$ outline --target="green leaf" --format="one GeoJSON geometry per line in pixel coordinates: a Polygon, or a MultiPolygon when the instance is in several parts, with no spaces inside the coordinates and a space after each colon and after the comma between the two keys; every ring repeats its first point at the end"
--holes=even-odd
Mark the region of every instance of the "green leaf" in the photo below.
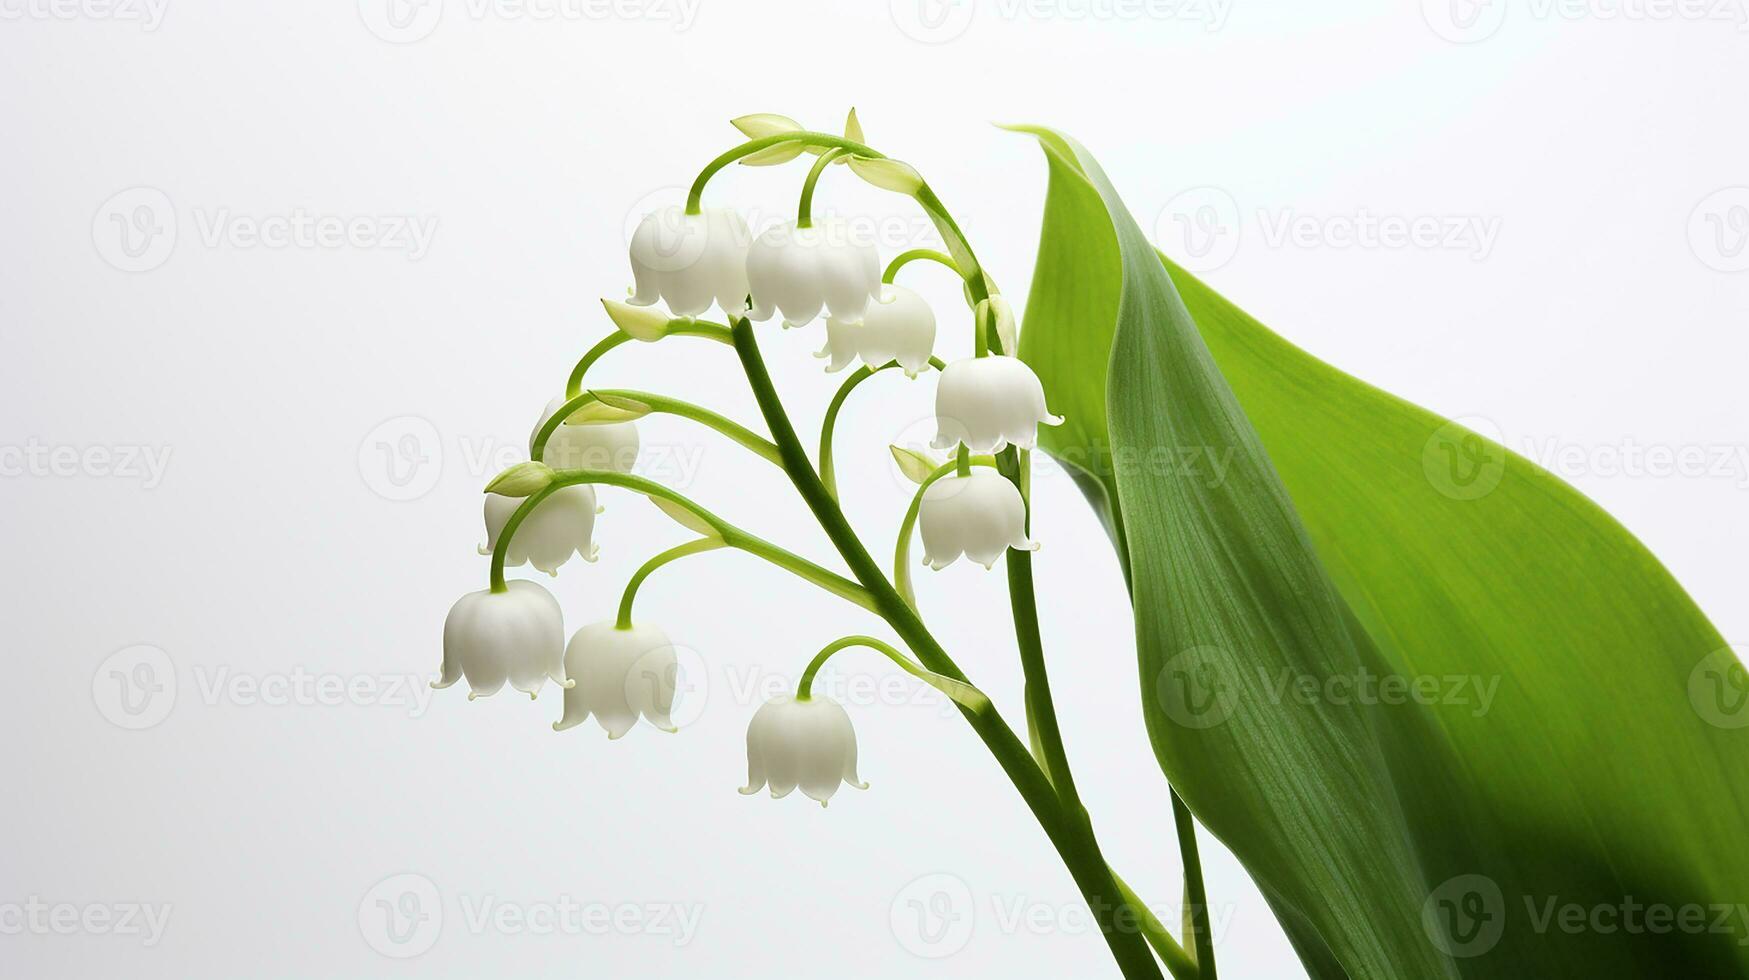
{"type": "Polygon", "coordinates": [[[915,194],[923,185],[922,179],[915,169],[901,161],[888,158],[871,158],[853,154],[847,157],[851,170],[869,184],[884,189],[909,195],[915,194]]]}
{"type": "Polygon", "coordinates": [[[754,113],[730,119],[731,124],[751,140],[791,132],[801,132],[805,128],[794,119],[783,115],[772,113],[754,113]]]}
{"type": "Polygon", "coordinates": [[[546,487],[554,478],[554,471],[542,462],[526,461],[509,467],[493,479],[485,488],[485,492],[518,498],[530,496],[546,487]]]}
{"type": "Polygon", "coordinates": [[[1289,345],[1178,269],[1168,271],[1087,152],[1058,133],[1035,129],[1051,168],[1043,235],[1020,347],[1067,423],[1040,434],[1043,447],[1070,467],[1111,531],[1132,583],[1149,734],[1162,767],[1198,817],[1242,859],[1270,902],[1314,977],[1726,976],[1749,970],[1740,918],[1715,931],[1644,929],[1643,908],[1734,907],[1749,890],[1749,849],[1740,845],[1749,785],[1749,729],[1718,724],[1720,705],[1692,695],[1695,676],[1735,677],[1721,638],[1654,557],[1595,505],[1526,460],[1326,366],[1289,345]],[[1340,698],[1335,683],[1367,676],[1440,686],[1427,703],[1340,698]],[[1641,909],[1641,928],[1567,930],[1547,912],[1641,909]]]}
{"type": "Polygon", "coordinates": [[[904,475],[914,483],[921,484],[942,464],[932,460],[926,455],[920,452],[893,445],[889,449],[895,461],[904,475]]]}

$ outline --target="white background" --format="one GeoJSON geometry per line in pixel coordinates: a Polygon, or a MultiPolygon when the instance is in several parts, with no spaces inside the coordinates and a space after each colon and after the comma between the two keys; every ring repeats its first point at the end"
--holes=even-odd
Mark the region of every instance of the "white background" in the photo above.
{"type": "MultiPolygon", "coordinates": [[[[870,792],[843,791],[830,807],[741,795],[744,729],[763,683],[782,683],[831,637],[876,627],[866,616],[743,555],[696,556],[651,578],[637,608],[707,663],[696,721],[674,737],[643,727],[611,745],[594,725],[554,735],[559,700],[426,691],[447,606],[484,582],[479,487],[515,453],[577,355],[608,329],[596,301],[626,289],[625,229],[737,138],[727,118],[769,110],[830,130],[856,104],[871,142],[927,174],[1012,298],[1025,298],[1045,182],[1039,150],[989,121],[1056,124],[1095,152],[1143,225],[1266,323],[1344,369],[1448,415],[1479,417],[1592,495],[1648,542],[1728,635],[1745,637],[1746,338],[1749,39],[1740,9],[1527,3],[1248,2],[1203,6],[764,2],[531,7],[430,0],[399,30],[377,0],[287,4],[0,1],[0,431],[6,807],[0,809],[0,973],[15,976],[845,976],[1058,976],[1114,973],[1065,871],[978,741],[930,694],[849,689],[870,792]],[[399,243],[260,245],[247,229],[301,215],[436,228],[418,257],[399,243]],[[1341,219],[1368,215],[1496,228],[1486,248],[1346,245],[1341,219]],[[30,903],[170,906],[159,938],[20,920],[30,903]],[[533,934],[480,908],[535,916],[565,900],[618,915],[619,926],[533,934]],[[1699,448],[1723,463],[1673,476],[1628,461],[1646,447],[1699,448]],[[919,943],[913,899],[957,917],[942,943],[919,943]],[[398,900],[409,885],[421,924],[385,929],[379,899],[398,900]],[[85,453],[93,447],[169,455],[161,474],[85,453]],[[682,943],[671,912],[701,915],[682,943]],[[326,704],[316,683],[358,685],[326,704]]],[[[1068,480],[1045,472],[1035,486],[1043,626],[1068,747],[1110,858],[1173,921],[1180,883],[1166,790],[1141,729],[1129,618],[1109,546],[1068,480]]],[[[827,546],[777,471],[687,423],[652,418],[642,432],[663,476],[742,525],[826,561],[827,546]]],[[[844,500],[876,554],[886,554],[906,498],[882,447],[926,429],[934,382],[884,375],[856,395],[839,430],[844,500]]],[[[968,671],[1017,722],[1019,684],[1001,577],[964,565],[918,577],[925,616],[968,671]]],[[[608,615],[630,570],[686,535],[640,499],[606,492],[599,565],[572,562],[552,585],[572,628],[608,615]]],[[[671,392],[756,423],[752,402],[726,348],[685,340],[614,352],[599,380],[671,392]]],[[[1203,837],[1225,976],[1298,976],[1287,943],[1234,859],[1203,837]]],[[[837,384],[809,355],[823,334],[767,327],[764,351],[805,432],[837,384]]],[[[883,254],[930,241],[903,202],[833,170],[820,189],[826,211],[892,219],[883,254]]],[[[792,206],[802,166],[725,172],[707,198],[770,220],[792,206]]],[[[966,353],[968,319],[938,269],[905,273],[942,311],[942,355],[966,353]]],[[[892,674],[876,657],[838,660],[838,691],[892,674]]]]}

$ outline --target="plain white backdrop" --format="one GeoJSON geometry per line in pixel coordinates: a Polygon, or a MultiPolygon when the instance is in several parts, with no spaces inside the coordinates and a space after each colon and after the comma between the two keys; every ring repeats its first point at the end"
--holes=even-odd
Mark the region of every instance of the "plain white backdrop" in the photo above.
{"type": "MultiPolygon", "coordinates": [[[[1741,380],[1749,355],[1749,133],[1741,126],[1749,47],[1739,3],[1433,2],[818,2],[373,0],[257,5],[201,0],[0,0],[0,496],[7,802],[0,817],[0,972],[12,976],[922,976],[1113,975],[1069,878],[996,766],[939,698],[853,651],[824,680],[850,707],[871,789],[831,803],[741,797],[744,728],[755,706],[834,636],[876,627],[864,614],[740,554],[698,556],[656,573],[637,607],[689,650],[682,733],[551,732],[560,698],[466,700],[460,688],[429,692],[448,604],[485,582],[479,488],[517,453],[576,357],[609,329],[596,300],[625,292],[627,228],[738,139],[729,117],[777,111],[830,130],[856,105],[871,143],[923,170],[1014,300],[1025,298],[1046,174],[1038,148],[992,120],[1060,126],[1097,155],[1145,229],[1268,325],[1343,369],[1445,414],[1479,420],[1601,502],[1662,557],[1729,637],[1747,637],[1749,430],[1741,380]]],[[[1043,628],[1068,749],[1110,858],[1168,922],[1177,920],[1180,880],[1166,788],[1142,732],[1129,614],[1108,544],[1068,479],[1044,470],[1035,484],[1043,628]]],[[[754,531],[826,562],[828,546],[776,470],[686,422],[647,421],[645,468],[754,531]]],[[[845,504],[876,554],[887,553],[907,496],[883,446],[926,435],[934,381],[891,374],[858,391],[837,440],[845,504]]],[[[925,618],[1016,724],[1020,686],[1002,577],[964,565],[917,576],[925,618]]],[[[609,615],[631,570],[686,535],[641,499],[606,491],[599,564],[570,563],[555,583],[570,629],[609,615]]],[[[726,348],[679,340],[618,350],[596,369],[602,383],[667,391],[756,424],[751,398],[726,348]]],[[[1289,946],[1235,859],[1203,836],[1224,975],[1300,976],[1289,946]]],[[[818,206],[878,228],[884,257],[934,240],[914,211],[835,168],[818,206]]],[[[766,328],[761,342],[800,426],[810,432],[837,382],[810,356],[823,334],[766,328]]],[[[725,172],[708,197],[768,222],[792,209],[803,166],[725,172]]],[[[938,269],[905,273],[942,313],[942,355],[969,351],[968,319],[938,269]]]]}

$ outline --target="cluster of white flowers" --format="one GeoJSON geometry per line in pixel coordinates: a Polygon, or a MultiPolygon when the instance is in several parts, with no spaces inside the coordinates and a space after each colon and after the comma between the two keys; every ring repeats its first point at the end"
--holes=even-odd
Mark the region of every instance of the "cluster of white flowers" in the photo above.
{"type": "MultiPolygon", "coordinates": [[[[744,219],[732,209],[671,206],[645,215],[629,241],[633,307],[664,307],[672,321],[696,317],[716,306],[733,322],[780,317],[786,327],[804,327],[825,314],[825,369],[839,372],[858,358],[872,370],[895,365],[913,379],[933,362],[938,318],[921,295],[885,280],[878,252],[835,222],[809,220],[804,216],[751,235],[744,219]]],[[[532,581],[503,582],[495,567],[496,588],[468,594],[454,605],[445,624],[441,688],[467,678],[473,698],[493,694],[506,683],[533,697],[548,678],[563,687],[563,717],[552,727],[566,731],[593,716],[614,740],[643,720],[672,732],[676,650],[662,629],[628,620],[630,595],[619,619],[585,625],[565,644],[559,603],[532,581]]],[[[1056,424],[1037,375],[1013,354],[1012,315],[1000,304],[1008,320],[995,355],[979,344],[979,355],[947,363],[936,388],[937,448],[959,454],[953,472],[933,472],[919,500],[918,523],[929,567],[943,569],[962,555],[988,568],[1010,548],[1036,550],[1027,533],[1027,504],[1016,484],[986,465],[971,466],[971,455],[1034,447],[1039,423],[1056,424]]],[[[767,786],[779,798],[797,788],[824,805],[842,783],[858,786],[855,731],[843,707],[804,688],[796,696],[776,698],[757,709],[747,733],[748,794],[767,786]]],[[[486,494],[486,553],[499,548],[501,565],[533,567],[553,575],[574,554],[595,561],[596,489],[584,482],[540,493],[530,509],[524,497],[486,494]]],[[[575,400],[558,397],[547,405],[534,432],[548,432],[539,460],[553,471],[631,472],[640,446],[636,423],[579,412],[555,426],[551,419],[575,400]]]]}

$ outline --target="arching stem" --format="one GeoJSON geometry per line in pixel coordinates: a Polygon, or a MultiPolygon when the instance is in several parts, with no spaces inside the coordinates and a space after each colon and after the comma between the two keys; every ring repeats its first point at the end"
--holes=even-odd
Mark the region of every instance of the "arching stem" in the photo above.
{"type": "Polygon", "coordinates": [[[836,158],[849,152],[841,148],[834,148],[821,154],[809,172],[804,182],[798,207],[797,228],[808,228],[812,227],[811,208],[816,186],[827,166],[836,158]]]}
{"type": "Polygon", "coordinates": [[[676,491],[646,478],[615,471],[578,469],[555,471],[554,477],[546,486],[527,497],[512,514],[499,534],[492,556],[490,575],[491,590],[496,593],[508,591],[504,571],[510,541],[529,514],[553,493],[570,486],[593,484],[617,486],[667,501],[690,513],[701,525],[709,528],[724,544],[753,554],[863,608],[878,612],[879,608],[873,597],[859,584],[736,527],[676,491]]]}
{"type": "Polygon", "coordinates": [[[867,647],[881,653],[906,672],[932,686],[966,709],[975,713],[984,713],[992,707],[988,697],[970,684],[931,672],[886,642],[870,636],[854,635],[835,640],[820,651],[809,663],[799,681],[796,701],[810,701],[813,680],[826,661],[837,652],[852,647],[867,647]]]}
{"type": "Polygon", "coordinates": [[[623,592],[617,615],[616,628],[620,630],[629,630],[632,625],[631,615],[637,590],[648,576],[664,565],[680,558],[726,547],[727,542],[719,538],[701,538],[664,551],[653,557],[634,573],[623,592]]]}
{"type": "Polygon", "coordinates": [[[933,249],[917,248],[900,253],[888,264],[881,279],[884,284],[894,283],[898,271],[911,262],[921,260],[933,261],[948,268],[963,280],[964,276],[959,267],[949,255],[933,249]]]}
{"type": "MultiPolygon", "coordinates": [[[[835,426],[839,412],[852,391],[864,381],[878,372],[899,366],[895,360],[876,368],[861,366],[849,376],[830,402],[824,417],[821,430],[818,469],[821,480],[830,495],[837,497],[833,459],[833,442],[835,426]]],[[[931,357],[929,364],[938,371],[944,368],[945,364],[940,358],[931,357]]]]}
{"type": "MultiPolygon", "coordinates": [[[[568,377],[566,388],[566,399],[576,398],[582,391],[583,380],[589,369],[606,353],[634,338],[622,331],[615,331],[597,343],[579,360],[568,377]]],[[[664,338],[672,336],[688,336],[715,340],[720,343],[732,345],[728,328],[719,324],[676,318],[669,321],[664,338]]]]}
{"type": "Polygon", "coordinates": [[[583,392],[571,398],[538,429],[530,445],[530,459],[542,460],[545,448],[551,437],[572,414],[590,404],[598,401],[611,405],[614,401],[635,402],[652,412],[676,415],[702,424],[720,433],[775,465],[781,466],[781,460],[774,445],[745,427],[717,413],[690,403],[653,393],[624,389],[601,389],[583,392]]]}

